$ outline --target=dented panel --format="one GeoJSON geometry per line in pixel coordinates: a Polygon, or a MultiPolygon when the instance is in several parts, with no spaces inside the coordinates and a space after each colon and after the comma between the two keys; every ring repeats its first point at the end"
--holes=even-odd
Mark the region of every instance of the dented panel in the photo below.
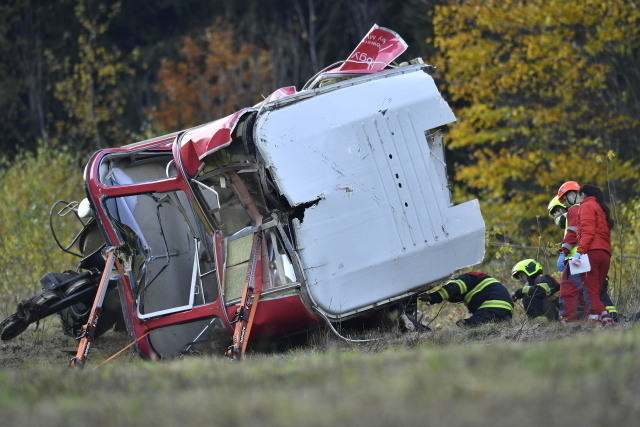
{"type": "Polygon", "coordinates": [[[324,315],[332,319],[350,316],[376,305],[387,303],[449,275],[453,270],[481,262],[484,252],[484,224],[476,201],[452,207],[438,147],[433,138],[430,145],[427,137],[432,129],[454,121],[455,117],[423,67],[413,66],[349,80],[266,105],[259,115],[256,124],[256,144],[267,164],[280,191],[292,206],[317,202],[304,210],[304,214],[296,223],[295,236],[310,299],[324,315]]]}

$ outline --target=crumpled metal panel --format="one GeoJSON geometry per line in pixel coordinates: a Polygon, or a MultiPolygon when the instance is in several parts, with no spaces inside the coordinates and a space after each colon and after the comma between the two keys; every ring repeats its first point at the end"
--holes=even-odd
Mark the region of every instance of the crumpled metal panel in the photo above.
{"type": "Polygon", "coordinates": [[[181,162],[187,174],[193,176],[201,166],[203,158],[216,151],[227,146],[231,143],[232,134],[241,117],[252,109],[245,108],[225,117],[198,127],[187,130],[180,141],[181,162]]]}
{"type": "Polygon", "coordinates": [[[256,121],[256,144],[271,171],[277,186],[292,206],[318,201],[307,209],[295,230],[297,248],[306,278],[306,287],[312,303],[329,319],[348,317],[377,305],[398,299],[419,288],[444,278],[456,270],[480,262],[484,254],[484,223],[476,200],[452,207],[441,165],[436,166],[433,161],[442,161],[442,146],[427,140],[425,132],[456,120],[423,66],[413,66],[362,77],[285,98],[264,106],[256,121]]]}

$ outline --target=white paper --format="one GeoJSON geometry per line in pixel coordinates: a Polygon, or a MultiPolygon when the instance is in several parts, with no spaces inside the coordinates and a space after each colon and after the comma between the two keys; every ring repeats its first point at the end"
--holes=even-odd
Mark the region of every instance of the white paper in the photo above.
{"type": "Polygon", "coordinates": [[[587,254],[582,254],[579,260],[580,261],[580,265],[578,266],[572,263],[573,259],[569,259],[570,270],[572,275],[581,273],[588,272],[591,270],[590,262],[587,254]]]}

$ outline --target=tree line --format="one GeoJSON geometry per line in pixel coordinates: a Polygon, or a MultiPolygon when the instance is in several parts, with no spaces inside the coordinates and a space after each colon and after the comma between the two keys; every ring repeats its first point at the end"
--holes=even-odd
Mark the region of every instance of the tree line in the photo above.
{"type": "Polygon", "coordinates": [[[193,126],[250,105],[279,87],[295,85],[299,87],[320,69],[346,56],[374,23],[402,31],[411,44],[414,56],[421,56],[430,50],[424,39],[429,35],[429,13],[435,3],[427,0],[394,1],[390,0],[243,0],[230,2],[223,0],[141,0],[133,2],[118,0],[63,0],[56,2],[37,0],[10,0],[0,7],[0,105],[4,120],[0,122],[0,144],[4,153],[14,154],[19,148],[34,151],[40,141],[52,147],[65,145],[82,152],[118,145],[187,126],[193,126]]]}
{"type": "Polygon", "coordinates": [[[320,69],[345,58],[374,23],[396,30],[410,45],[402,60],[420,57],[436,67],[434,75],[459,120],[445,130],[453,194],[456,201],[479,197],[491,238],[515,244],[552,247],[561,237],[546,217],[546,205],[561,183],[570,179],[603,187],[625,232],[616,247],[626,253],[637,253],[636,238],[640,140],[640,8],[636,0],[243,0],[140,0],[133,2],[110,0],[10,0],[0,6],[0,136],[0,145],[5,157],[2,168],[11,167],[10,159],[21,151],[40,152],[65,150],[76,155],[75,175],[93,150],[122,145],[210,121],[257,102],[278,87],[294,85],[299,88],[320,69]]]}

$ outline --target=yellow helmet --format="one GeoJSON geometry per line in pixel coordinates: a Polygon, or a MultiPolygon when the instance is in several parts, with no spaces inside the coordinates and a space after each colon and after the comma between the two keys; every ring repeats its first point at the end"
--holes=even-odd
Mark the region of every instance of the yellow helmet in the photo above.
{"type": "Polygon", "coordinates": [[[532,259],[526,259],[517,263],[512,269],[511,273],[512,277],[516,277],[518,272],[524,272],[529,278],[537,273],[542,272],[542,267],[536,260],[532,259]]]}
{"type": "Polygon", "coordinates": [[[552,217],[554,216],[552,212],[557,207],[561,207],[565,209],[567,209],[567,205],[560,201],[558,196],[556,196],[549,202],[548,207],[549,216],[552,217]]]}

